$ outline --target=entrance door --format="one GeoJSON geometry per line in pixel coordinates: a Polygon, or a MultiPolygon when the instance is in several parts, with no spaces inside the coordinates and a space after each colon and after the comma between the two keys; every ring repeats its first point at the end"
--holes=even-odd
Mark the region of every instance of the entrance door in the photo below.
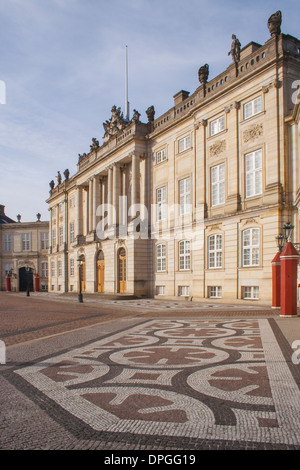
{"type": "Polygon", "coordinates": [[[21,291],[25,291],[30,290],[28,291],[33,291],[33,271],[31,268],[27,268],[29,269],[27,272],[25,267],[23,267],[19,269],[19,290],[21,291]]]}
{"type": "Polygon", "coordinates": [[[119,292],[121,293],[125,293],[126,291],[126,252],[124,248],[121,248],[119,251],[118,259],[119,267],[119,292]]]}
{"type": "Polygon", "coordinates": [[[101,251],[98,256],[97,265],[97,291],[100,293],[104,292],[104,286],[105,272],[105,268],[104,255],[102,251],[101,251]]]}
{"type": "Polygon", "coordinates": [[[81,291],[84,292],[85,292],[86,288],[86,269],[85,262],[85,258],[82,254],[82,261],[80,266],[81,282],[81,291]]]}

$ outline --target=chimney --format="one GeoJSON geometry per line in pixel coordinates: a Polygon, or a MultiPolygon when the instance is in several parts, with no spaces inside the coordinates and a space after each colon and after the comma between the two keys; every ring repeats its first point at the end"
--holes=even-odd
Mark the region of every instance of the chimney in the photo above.
{"type": "Polygon", "coordinates": [[[0,204],[0,216],[5,216],[5,206],[0,204]]]}
{"type": "Polygon", "coordinates": [[[18,213],[17,218],[18,223],[22,222],[21,221],[21,215],[19,214],[18,213]]]}
{"type": "Polygon", "coordinates": [[[174,100],[174,106],[176,106],[189,97],[190,92],[182,90],[173,96],[174,100]]]}

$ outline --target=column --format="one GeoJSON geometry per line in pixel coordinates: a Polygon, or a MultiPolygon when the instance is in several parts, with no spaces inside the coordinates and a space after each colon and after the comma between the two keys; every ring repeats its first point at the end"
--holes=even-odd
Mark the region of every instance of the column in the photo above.
{"type": "Polygon", "coordinates": [[[97,217],[96,215],[98,206],[101,204],[100,197],[101,197],[100,192],[100,178],[98,175],[94,177],[93,182],[93,211],[92,230],[94,231],[96,230],[97,222],[96,223],[97,217]]]}
{"type": "Polygon", "coordinates": [[[119,223],[119,206],[120,186],[120,168],[119,166],[116,162],[113,166],[113,197],[114,217],[113,224],[115,225],[119,223]]]}
{"type": "Polygon", "coordinates": [[[113,218],[112,204],[113,200],[112,198],[113,194],[113,172],[112,167],[111,165],[108,169],[108,175],[107,194],[107,203],[109,207],[108,208],[108,227],[111,227],[113,218]]]}
{"type": "Polygon", "coordinates": [[[85,235],[87,235],[89,231],[89,188],[88,185],[85,189],[85,211],[86,215],[85,224],[85,235]]]}
{"type": "Polygon", "coordinates": [[[90,179],[89,181],[88,196],[88,228],[87,233],[91,232],[93,229],[93,179],[90,179]]]}
{"type": "Polygon", "coordinates": [[[77,244],[78,242],[78,236],[82,235],[82,189],[79,185],[77,188],[77,199],[76,203],[77,213],[76,228],[77,244]]]}
{"type": "Polygon", "coordinates": [[[133,153],[132,158],[132,205],[141,203],[140,202],[140,157],[133,153]]]}

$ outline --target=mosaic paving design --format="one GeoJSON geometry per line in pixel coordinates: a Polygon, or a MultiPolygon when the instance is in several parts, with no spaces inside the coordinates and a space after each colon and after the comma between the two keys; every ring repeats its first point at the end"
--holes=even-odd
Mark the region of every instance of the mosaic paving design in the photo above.
{"type": "Polygon", "coordinates": [[[17,371],[19,375],[69,413],[97,431],[152,435],[181,436],[203,439],[214,439],[300,445],[300,393],[288,367],[268,320],[246,320],[230,321],[192,320],[157,320],[149,321],[88,345],[17,371]]]}

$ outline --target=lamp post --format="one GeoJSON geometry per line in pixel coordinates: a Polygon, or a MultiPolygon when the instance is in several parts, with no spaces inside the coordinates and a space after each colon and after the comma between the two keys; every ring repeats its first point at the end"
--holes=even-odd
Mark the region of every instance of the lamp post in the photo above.
{"type": "Polygon", "coordinates": [[[78,265],[78,298],[78,302],[82,303],[83,301],[81,286],[81,268],[82,258],[80,254],[77,259],[78,265]]]}
{"type": "Polygon", "coordinates": [[[26,272],[26,296],[30,296],[30,292],[29,279],[29,275],[30,269],[28,265],[28,263],[25,268],[26,272]]]}

